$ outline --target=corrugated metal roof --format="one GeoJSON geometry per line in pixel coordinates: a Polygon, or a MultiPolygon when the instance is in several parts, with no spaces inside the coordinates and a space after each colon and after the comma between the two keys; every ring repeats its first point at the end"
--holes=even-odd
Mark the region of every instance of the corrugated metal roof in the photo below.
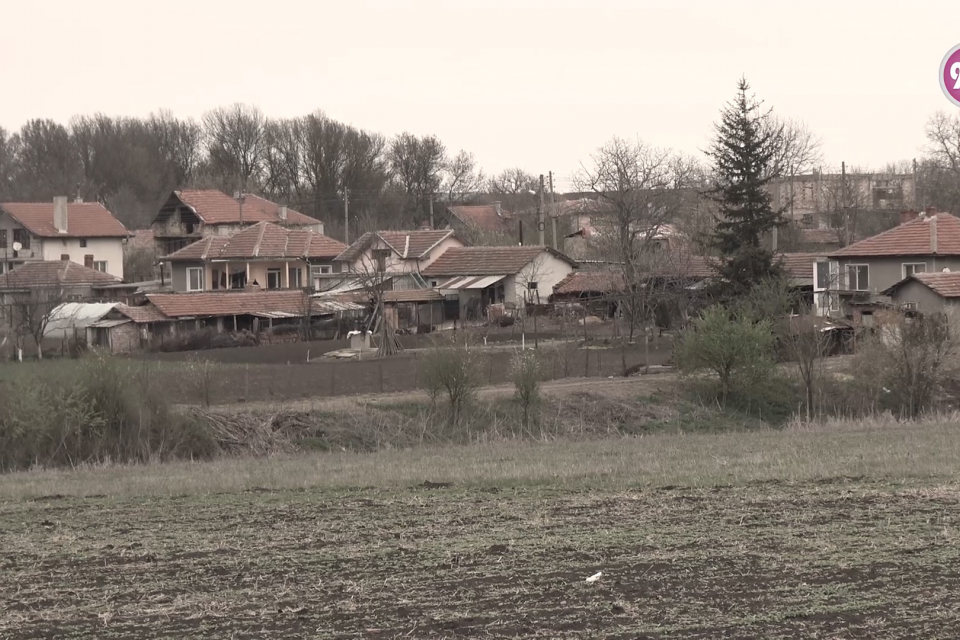
{"type": "Polygon", "coordinates": [[[117,305],[117,303],[63,303],[52,310],[49,315],[49,319],[45,328],[44,336],[51,338],[62,338],[72,334],[74,329],[81,329],[99,321],[117,305]]]}
{"type": "Polygon", "coordinates": [[[506,277],[506,275],[494,275],[490,276],[464,276],[452,278],[444,282],[439,282],[435,288],[439,290],[453,290],[476,289],[482,289],[490,286],[498,282],[506,277]]]}

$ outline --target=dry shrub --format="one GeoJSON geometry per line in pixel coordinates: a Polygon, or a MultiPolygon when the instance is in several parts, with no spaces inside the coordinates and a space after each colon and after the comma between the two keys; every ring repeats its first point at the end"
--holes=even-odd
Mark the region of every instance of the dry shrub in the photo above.
{"type": "Polygon", "coordinates": [[[453,427],[460,426],[466,409],[474,403],[476,393],[482,382],[481,353],[473,343],[472,336],[465,330],[451,337],[437,339],[420,362],[425,386],[435,406],[440,397],[445,398],[449,415],[449,424],[453,427]]]}

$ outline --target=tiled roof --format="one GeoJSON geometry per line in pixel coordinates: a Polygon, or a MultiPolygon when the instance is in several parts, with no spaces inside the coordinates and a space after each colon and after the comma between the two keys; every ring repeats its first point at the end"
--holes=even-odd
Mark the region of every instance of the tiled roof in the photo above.
{"type": "Polygon", "coordinates": [[[121,279],[110,274],[92,269],[79,264],[67,261],[38,261],[28,262],[6,274],[0,275],[0,288],[7,289],[38,288],[49,288],[63,285],[70,286],[79,286],[118,283],[121,279]]]}
{"type": "Polygon", "coordinates": [[[59,233],[54,224],[54,205],[52,201],[37,203],[9,202],[0,204],[0,209],[5,211],[33,234],[40,237],[72,237],[89,238],[112,237],[122,238],[130,235],[126,228],[105,208],[99,203],[82,203],[68,202],[67,207],[67,233],[59,233]]]}
{"type": "Polygon", "coordinates": [[[201,261],[217,257],[226,245],[230,238],[223,236],[207,236],[175,252],[164,257],[163,261],[201,261]]]}
{"type": "Polygon", "coordinates": [[[960,219],[952,215],[941,212],[935,214],[912,220],[887,231],[863,240],[831,253],[829,257],[864,257],[922,255],[960,255],[960,219]],[[936,234],[936,250],[932,249],[934,233],[936,234]]]}
{"type": "Polygon", "coordinates": [[[304,292],[297,290],[278,290],[276,291],[235,291],[184,293],[148,294],[147,298],[163,314],[171,318],[191,317],[270,314],[277,312],[302,316],[304,308],[304,292]]]}
{"type": "Polygon", "coordinates": [[[403,259],[419,259],[444,240],[456,234],[453,230],[417,230],[415,231],[379,231],[366,233],[344,250],[336,257],[337,261],[351,262],[359,258],[372,243],[375,237],[379,238],[396,252],[403,259]]]}
{"type": "Polygon", "coordinates": [[[614,270],[592,270],[588,271],[578,271],[570,273],[554,287],[554,294],[564,295],[579,294],[593,292],[605,293],[617,290],[623,287],[623,277],[622,272],[614,270]]]}
{"type": "MultiPolygon", "coordinates": [[[[240,220],[240,206],[238,201],[218,190],[181,190],[175,192],[180,201],[191,208],[205,224],[238,224],[240,220]]],[[[286,222],[281,221],[279,215],[279,205],[258,196],[246,194],[244,198],[243,223],[270,222],[298,226],[320,224],[320,221],[288,208],[286,222]]]]}
{"type": "Polygon", "coordinates": [[[496,232],[503,232],[509,229],[508,220],[510,216],[509,212],[503,211],[498,212],[498,206],[491,204],[486,205],[462,205],[450,206],[446,209],[462,222],[483,231],[496,232]]]}
{"type": "Polygon", "coordinates": [[[547,247],[539,246],[478,246],[474,247],[454,247],[448,249],[428,267],[422,273],[428,276],[459,275],[508,275],[518,273],[528,264],[544,252],[548,252],[576,266],[576,263],[566,256],[547,247]]]}
{"type": "Polygon", "coordinates": [[[116,305],[115,310],[130,319],[137,323],[145,323],[169,321],[171,318],[163,314],[157,307],[150,303],[138,306],[131,306],[121,303],[116,305]]]}
{"type": "Polygon", "coordinates": [[[912,281],[916,281],[920,282],[942,297],[947,298],[960,298],[960,272],[928,272],[926,273],[919,273],[902,280],[883,292],[885,295],[889,295],[897,289],[908,282],[912,281]]]}
{"type": "Polygon", "coordinates": [[[807,253],[784,253],[777,256],[781,259],[785,270],[790,277],[801,279],[813,279],[813,263],[819,261],[826,260],[825,254],[807,253]]]}
{"type": "Polygon", "coordinates": [[[299,258],[332,259],[345,249],[346,245],[322,234],[308,229],[283,227],[267,222],[261,222],[226,237],[218,236],[209,236],[167,256],[165,260],[176,261],[187,261],[229,259],[290,259],[299,258]]]}

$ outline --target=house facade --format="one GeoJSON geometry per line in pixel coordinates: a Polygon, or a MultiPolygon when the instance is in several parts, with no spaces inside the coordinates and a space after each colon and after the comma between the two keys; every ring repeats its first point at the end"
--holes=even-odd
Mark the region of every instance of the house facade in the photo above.
{"type": "Polygon", "coordinates": [[[388,231],[367,232],[335,258],[336,273],[343,277],[369,278],[376,273],[392,279],[391,289],[404,289],[427,288],[420,275],[450,249],[464,247],[463,243],[453,230],[442,230],[388,231]]]}
{"type": "Polygon", "coordinates": [[[155,237],[157,254],[161,257],[171,254],[203,238],[214,236],[226,237],[255,224],[265,222],[312,231],[323,235],[323,223],[319,220],[252,194],[245,194],[237,200],[217,190],[179,190],[172,192],[154,219],[151,228],[155,237]]]}
{"type": "Polygon", "coordinates": [[[929,209],[922,213],[909,211],[901,213],[901,222],[897,227],[848,246],[832,253],[825,259],[817,261],[814,267],[814,295],[817,312],[823,315],[838,315],[850,318],[858,317],[861,309],[893,303],[887,291],[896,284],[915,275],[928,273],[960,271],[960,219],[946,213],[929,209]]]}
{"type": "Polygon", "coordinates": [[[211,235],[160,259],[170,266],[171,284],[174,291],[184,293],[207,291],[244,289],[249,286],[264,289],[297,289],[318,288],[318,283],[326,276],[333,273],[334,259],[346,248],[344,244],[311,229],[282,227],[268,222],[260,222],[228,236],[211,235]]]}
{"type": "Polygon", "coordinates": [[[481,317],[483,311],[490,305],[501,305],[505,308],[521,308],[527,304],[546,303],[554,292],[554,288],[576,268],[577,263],[565,255],[550,248],[541,246],[515,246],[501,247],[480,246],[449,248],[421,273],[430,286],[445,295],[457,294],[460,302],[461,318],[481,317]]]}
{"type": "Polygon", "coordinates": [[[25,263],[45,261],[65,261],[77,263],[122,279],[124,275],[123,247],[130,235],[126,228],[100,203],[68,202],[66,197],[58,197],[47,203],[0,203],[0,273],[10,271],[25,263]]]}
{"type": "Polygon", "coordinates": [[[955,311],[960,310],[960,272],[941,272],[917,273],[906,278],[884,291],[884,295],[888,296],[895,306],[925,314],[934,314],[950,310],[955,311]]]}

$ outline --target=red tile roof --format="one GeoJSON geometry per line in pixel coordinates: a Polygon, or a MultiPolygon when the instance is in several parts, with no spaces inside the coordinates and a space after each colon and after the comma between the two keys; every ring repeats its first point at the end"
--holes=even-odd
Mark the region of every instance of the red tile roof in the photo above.
{"type": "Polygon", "coordinates": [[[164,260],[175,261],[188,261],[230,259],[332,259],[346,249],[346,245],[322,234],[308,229],[283,227],[267,222],[261,222],[226,237],[220,236],[209,236],[167,256],[164,260]]]}
{"type": "Polygon", "coordinates": [[[119,313],[134,321],[136,323],[145,323],[169,321],[172,319],[163,314],[157,307],[150,303],[138,306],[130,306],[119,302],[114,309],[119,313]]]}
{"type": "Polygon", "coordinates": [[[786,253],[777,255],[781,259],[785,270],[790,277],[801,279],[813,279],[813,263],[819,261],[826,260],[826,254],[808,253],[786,253]]]}
{"type": "Polygon", "coordinates": [[[377,237],[390,247],[403,259],[419,259],[425,256],[431,250],[444,240],[455,235],[454,230],[417,230],[415,231],[379,231],[366,233],[344,250],[336,257],[337,261],[352,262],[361,256],[377,237]]]}
{"type": "Polygon", "coordinates": [[[528,264],[544,252],[548,252],[576,266],[575,262],[563,254],[543,246],[478,246],[474,247],[454,247],[448,249],[428,267],[422,271],[426,276],[461,275],[509,275],[518,273],[528,264]]]}
{"type": "Polygon", "coordinates": [[[185,293],[147,294],[147,299],[163,314],[171,318],[214,316],[247,315],[267,314],[278,312],[302,316],[304,308],[304,292],[297,290],[278,290],[276,291],[233,291],[185,293]]]}
{"type": "Polygon", "coordinates": [[[121,279],[110,274],[92,269],[79,264],[67,261],[37,261],[28,262],[6,274],[0,275],[0,289],[49,288],[60,286],[86,286],[119,283],[121,279]]]}
{"type": "Polygon", "coordinates": [[[578,271],[570,273],[554,287],[554,295],[568,295],[588,293],[606,293],[623,288],[623,273],[615,269],[604,270],[578,271]]]}
{"type": "MultiPolygon", "coordinates": [[[[190,207],[205,224],[240,224],[240,206],[238,201],[218,190],[181,190],[174,193],[182,203],[190,207]]],[[[320,224],[320,221],[292,209],[287,209],[287,218],[285,223],[279,218],[279,205],[253,194],[246,194],[244,198],[243,223],[270,222],[295,226],[302,226],[320,224]]]]}
{"type": "Polygon", "coordinates": [[[889,295],[903,285],[911,281],[917,281],[923,284],[942,297],[947,298],[960,298],[960,272],[930,272],[926,273],[917,273],[895,284],[883,292],[885,295],[889,295]]]}
{"type": "Polygon", "coordinates": [[[830,258],[853,257],[952,255],[960,255],[960,219],[952,215],[941,212],[910,221],[884,232],[830,253],[830,258]],[[936,236],[936,251],[933,247],[934,232],[936,236]]]}
{"type": "Polygon", "coordinates": [[[495,232],[502,232],[510,230],[508,221],[511,216],[509,212],[498,210],[497,205],[489,204],[487,205],[459,205],[446,207],[448,211],[463,223],[484,231],[495,232]]]}
{"type": "Polygon", "coordinates": [[[54,205],[52,201],[37,203],[9,202],[0,204],[0,208],[16,220],[34,235],[41,237],[69,237],[86,238],[127,237],[131,234],[108,210],[98,203],[82,203],[68,202],[67,207],[67,233],[59,233],[54,224],[54,205]]]}

